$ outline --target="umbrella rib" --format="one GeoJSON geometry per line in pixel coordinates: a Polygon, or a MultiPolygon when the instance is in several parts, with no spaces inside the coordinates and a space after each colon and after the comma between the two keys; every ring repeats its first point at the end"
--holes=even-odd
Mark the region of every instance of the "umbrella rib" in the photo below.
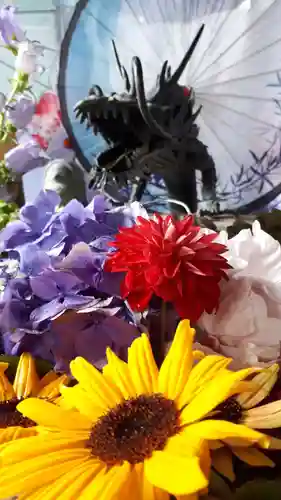
{"type": "Polygon", "coordinates": [[[212,134],[216,137],[217,141],[221,144],[223,148],[228,154],[235,164],[240,168],[241,166],[235,158],[234,158],[232,153],[223,141],[218,134],[210,124],[208,124],[208,122],[205,118],[201,120],[204,123],[205,127],[209,129],[212,134]]]}
{"type": "MultiPolygon", "coordinates": [[[[200,85],[205,82],[208,82],[209,79],[220,75],[233,68],[239,64],[246,61],[251,58],[255,56],[260,54],[269,48],[271,48],[275,45],[281,42],[281,36],[280,38],[262,48],[240,59],[233,64],[229,65],[230,66],[225,67],[216,73],[214,73],[210,76],[200,81],[200,85]]],[[[281,68],[279,68],[279,69],[271,71],[272,72],[281,70],[281,68]]],[[[255,76],[257,75],[252,75],[255,76]]]]}
{"type": "MultiPolygon", "coordinates": [[[[203,53],[202,56],[198,62],[198,63],[193,72],[190,76],[190,80],[195,83],[198,79],[198,75],[196,77],[196,73],[200,68],[206,55],[209,53],[210,49],[215,41],[216,41],[219,34],[232,12],[233,11],[229,10],[224,19],[220,25],[214,33],[214,34],[210,42],[206,47],[206,48],[203,53]]],[[[205,71],[204,67],[201,72],[199,74],[200,75],[205,71]]]]}
{"type": "Polygon", "coordinates": [[[281,65],[279,69],[270,70],[253,74],[246,75],[241,77],[233,78],[220,82],[216,82],[208,83],[208,80],[202,80],[203,86],[201,86],[201,84],[197,86],[196,90],[200,92],[201,94],[201,89],[213,87],[228,84],[231,82],[236,82],[241,81],[259,76],[264,76],[272,74],[276,74],[279,71],[281,71],[281,65]]]}
{"type": "Polygon", "coordinates": [[[255,21],[251,24],[222,52],[216,57],[214,61],[213,61],[199,73],[193,83],[194,83],[200,79],[201,75],[206,72],[209,68],[215,65],[219,60],[222,57],[232,48],[236,45],[236,43],[250,31],[260,20],[264,15],[264,13],[269,11],[276,2],[275,2],[268,6],[264,12],[263,13],[259,15],[255,21]]]}
{"type": "Polygon", "coordinates": [[[204,97],[200,100],[204,100],[208,103],[212,105],[218,106],[222,108],[232,112],[240,116],[242,116],[248,118],[252,121],[257,122],[261,124],[266,125],[279,131],[280,127],[273,124],[257,118],[258,117],[253,117],[244,112],[242,112],[230,107],[217,102],[218,101],[213,101],[204,97]]]}

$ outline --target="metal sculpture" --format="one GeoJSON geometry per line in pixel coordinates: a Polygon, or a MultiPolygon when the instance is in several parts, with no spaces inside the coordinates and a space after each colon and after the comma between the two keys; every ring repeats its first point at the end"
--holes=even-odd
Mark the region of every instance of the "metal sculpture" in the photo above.
{"type": "Polygon", "coordinates": [[[92,128],[94,135],[101,134],[109,147],[96,157],[94,184],[100,187],[114,182],[121,186],[130,182],[135,186],[130,198],[140,200],[151,174],[160,175],[164,179],[170,196],[188,205],[192,213],[196,212],[198,207],[196,177],[196,170],[201,171],[203,199],[215,201],[216,193],[216,172],[214,162],[206,146],[198,139],[199,129],[195,122],[201,110],[201,106],[194,112],[195,96],[192,88],[188,88],[178,83],[196,47],[204,29],[202,25],[177,69],[172,73],[170,64],[166,60],[157,79],[155,88],[145,95],[143,71],[139,57],[132,57],[132,78],[121,63],[114,41],[113,48],[118,68],[125,85],[125,91],[121,94],[116,93],[106,96],[97,84],[90,89],[88,97],[77,104],[75,110],[78,118],[92,128]]]}

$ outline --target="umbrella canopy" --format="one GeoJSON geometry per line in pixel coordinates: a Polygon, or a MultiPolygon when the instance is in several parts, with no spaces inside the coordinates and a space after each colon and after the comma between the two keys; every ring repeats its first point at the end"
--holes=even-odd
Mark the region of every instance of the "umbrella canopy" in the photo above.
{"type": "MultiPolygon", "coordinates": [[[[281,43],[279,23],[275,19],[281,19],[281,2],[277,0],[189,0],[164,0],[152,2],[148,0],[79,0],[76,6],[62,45],[59,81],[59,91],[62,107],[64,124],[83,166],[89,171],[96,155],[105,147],[101,137],[96,137],[76,120],[73,110],[75,103],[84,98],[93,84],[98,84],[105,94],[124,90],[112,48],[113,38],[123,64],[129,71],[133,55],[138,55],[142,61],[147,93],[155,84],[155,79],[164,61],[168,60],[173,69],[178,65],[201,24],[205,22],[205,29],[194,54],[180,80],[181,85],[194,88],[196,103],[203,106],[197,121],[200,131],[199,138],[208,148],[215,161],[218,177],[217,195],[222,209],[246,211],[258,210],[278,201],[281,190],[281,43]]],[[[162,180],[154,178],[145,196],[149,199],[164,193],[162,180]]]]}

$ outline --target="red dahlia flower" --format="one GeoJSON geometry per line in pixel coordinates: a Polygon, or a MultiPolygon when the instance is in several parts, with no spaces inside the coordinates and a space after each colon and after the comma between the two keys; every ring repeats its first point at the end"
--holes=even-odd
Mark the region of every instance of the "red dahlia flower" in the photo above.
{"type": "Polygon", "coordinates": [[[226,271],[230,267],[226,260],[221,254],[227,250],[225,246],[214,241],[218,233],[205,235],[201,228],[193,225],[193,216],[187,216],[179,222],[169,215],[164,217],[156,215],[153,221],[138,217],[136,225],[130,228],[121,228],[114,242],[110,244],[117,249],[110,255],[105,265],[105,270],[113,272],[127,272],[121,288],[122,295],[128,302],[133,310],[142,311],[147,308],[150,300],[154,294],[166,301],[173,303],[180,317],[196,321],[204,311],[211,313],[217,308],[220,294],[219,282],[223,278],[227,278],[226,271]]]}

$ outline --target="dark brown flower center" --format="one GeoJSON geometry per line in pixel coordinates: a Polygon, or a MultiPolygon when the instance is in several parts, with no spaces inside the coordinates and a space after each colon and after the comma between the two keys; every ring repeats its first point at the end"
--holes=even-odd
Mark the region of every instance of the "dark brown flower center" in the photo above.
{"type": "Polygon", "coordinates": [[[155,450],[161,450],[164,448],[168,438],[176,434],[180,430],[179,417],[180,413],[177,409],[174,402],[159,394],[150,395],[142,395],[136,398],[128,400],[120,404],[99,419],[92,429],[88,444],[92,454],[107,464],[112,465],[127,461],[132,464],[143,462],[145,458],[150,457],[155,450]]]}
{"type": "Polygon", "coordinates": [[[0,430],[9,427],[18,426],[27,428],[28,427],[32,427],[36,425],[33,421],[28,418],[23,416],[16,408],[19,402],[18,398],[4,402],[0,402],[0,430]]]}
{"type": "Polygon", "coordinates": [[[235,423],[241,423],[241,422],[243,418],[243,408],[235,398],[236,397],[231,397],[222,403],[216,408],[216,412],[218,412],[215,417],[216,419],[229,421],[235,423]]]}

